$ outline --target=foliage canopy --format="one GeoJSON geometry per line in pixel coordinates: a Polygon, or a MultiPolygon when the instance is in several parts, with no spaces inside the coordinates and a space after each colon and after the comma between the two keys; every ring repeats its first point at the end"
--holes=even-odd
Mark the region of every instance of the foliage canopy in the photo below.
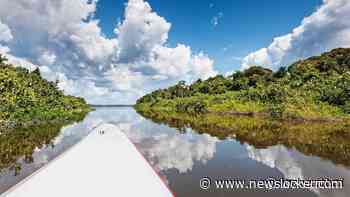
{"type": "Polygon", "coordinates": [[[41,77],[39,69],[30,72],[26,69],[14,66],[6,63],[6,59],[4,56],[0,56],[0,124],[5,124],[9,123],[14,124],[22,124],[29,121],[42,121],[62,119],[67,120],[75,117],[84,112],[88,112],[90,108],[84,100],[85,99],[64,95],[62,91],[58,89],[57,82],[49,82],[41,77]]]}
{"type": "Polygon", "coordinates": [[[166,89],[157,90],[140,98],[137,102],[136,107],[161,108],[180,112],[187,111],[189,112],[194,111],[201,113],[213,111],[241,111],[242,107],[236,107],[246,105],[245,110],[256,112],[267,113],[274,117],[306,117],[317,118],[328,117],[349,116],[350,112],[350,48],[338,48],[326,53],[303,60],[298,61],[287,67],[282,67],[278,70],[274,72],[269,69],[257,66],[253,66],[246,70],[237,72],[227,77],[220,75],[215,76],[203,81],[198,80],[192,84],[187,85],[182,81],[177,84],[166,89]]]}

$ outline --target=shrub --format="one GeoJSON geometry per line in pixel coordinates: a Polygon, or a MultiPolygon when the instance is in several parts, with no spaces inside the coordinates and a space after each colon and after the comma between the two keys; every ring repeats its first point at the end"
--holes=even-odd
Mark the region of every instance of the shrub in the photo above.
{"type": "Polygon", "coordinates": [[[176,105],[176,111],[179,112],[184,113],[197,114],[201,114],[207,112],[207,107],[205,103],[201,101],[191,101],[189,102],[181,102],[177,104],[176,105]]]}

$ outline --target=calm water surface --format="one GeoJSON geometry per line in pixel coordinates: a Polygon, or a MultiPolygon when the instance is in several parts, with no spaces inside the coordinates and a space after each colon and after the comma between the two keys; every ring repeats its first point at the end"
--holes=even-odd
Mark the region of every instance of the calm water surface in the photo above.
{"type": "Polygon", "coordinates": [[[131,107],[99,107],[96,111],[92,112],[81,122],[62,128],[61,133],[53,140],[52,145],[35,150],[32,163],[26,163],[19,159],[22,169],[19,175],[15,176],[13,170],[4,170],[0,177],[0,193],[1,193],[44,165],[79,141],[87,135],[93,127],[101,123],[110,123],[116,125],[131,139],[153,167],[162,177],[177,197],[214,196],[266,196],[270,197],[291,196],[350,197],[350,167],[340,166],[314,156],[307,156],[295,150],[279,145],[262,149],[256,148],[248,144],[243,144],[233,139],[221,140],[206,134],[198,134],[190,128],[181,131],[175,128],[171,128],[164,124],[158,124],[144,118],[136,113],[131,107]],[[344,188],[339,190],[323,190],[319,189],[301,190],[228,190],[210,189],[206,191],[200,189],[199,180],[204,177],[219,178],[229,178],[251,180],[269,178],[308,179],[324,177],[333,178],[344,178],[344,188]]]}

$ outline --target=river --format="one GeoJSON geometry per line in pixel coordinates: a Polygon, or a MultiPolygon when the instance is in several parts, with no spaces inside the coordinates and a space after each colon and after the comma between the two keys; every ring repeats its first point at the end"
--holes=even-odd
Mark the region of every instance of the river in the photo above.
{"type": "Polygon", "coordinates": [[[182,129],[173,128],[161,123],[156,123],[137,114],[132,107],[97,107],[95,111],[88,114],[83,121],[61,128],[59,134],[43,146],[34,149],[30,158],[18,157],[15,166],[21,166],[16,174],[14,168],[3,169],[0,176],[0,194],[58,156],[88,135],[92,128],[98,124],[109,123],[118,127],[132,140],[143,155],[164,180],[169,187],[178,197],[213,196],[254,196],[265,197],[295,196],[346,197],[350,196],[350,166],[336,165],[332,161],[313,156],[308,156],[294,149],[288,148],[282,145],[260,148],[255,147],[246,143],[242,143],[231,138],[221,139],[205,134],[200,134],[190,128],[182,129]],[[301,179],[299,180],[324,178],[333,179],[344,178],[344,189],[321,189],[317,188],[305,189],[217,189],[213,183],[211,188],[205,190],[200,188],[200,180],[204,177],[208,177],[213,181],[217,179],[257,180],[272,179],[301,179]]]}

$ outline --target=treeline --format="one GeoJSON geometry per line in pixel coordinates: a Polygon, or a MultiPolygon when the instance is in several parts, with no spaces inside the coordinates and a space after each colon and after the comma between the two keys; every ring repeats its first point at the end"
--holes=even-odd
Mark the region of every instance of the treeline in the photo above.
{"type": "Polygon", "coordinates": [[[12,124],[12,126],[25,123],[29,121],[39,121],[56,120],[60,119],[65,120],[73,119],[73,118],[89,111],[90,109],[89,105],[84,100],[84,99],[71,96],[65,96],[62,91],[59,90],[57,86],[57,82],[49,82],[41,77],[39,69],[30,72],[26,69],[6,63],[7,61],[5,57],[0,55],[0,125],[8,124],[12,124]]]}
{"type": "Polygon", "coordinates": [[[159,107],[176,99],[176,104],[172,106],[178,111],[192,111],[200,113],[205,112],[217,104],[221,104],[220,110],[228,111],[236,110],[232,102],[243,104],[246,103],[258,103],[259,106],[263,106],[261,111],[269,113],[274,116],[280,116],[284,115],[293,116],[305,116],[315,114],[318,116],[340,114],[350,114],[350,49],[344,48],[338,48],[320,55],[296,62],[288,67],[282,67],[278,70],[274,72],[266,68],[255,66],[243,71],[238,71],[227,77],[220,75],[213,77],[203,81],[199,80],[192,84],[188,85],[183,81],[169,88],[158,90],[144,96],[137,101],[137,106],[146,106],[150,107],[155,106],[159,107]],[[226,98],[219,95],[227,95],[226,98]],[[227,100],[230,100],[230,105],[227,100]]]}

